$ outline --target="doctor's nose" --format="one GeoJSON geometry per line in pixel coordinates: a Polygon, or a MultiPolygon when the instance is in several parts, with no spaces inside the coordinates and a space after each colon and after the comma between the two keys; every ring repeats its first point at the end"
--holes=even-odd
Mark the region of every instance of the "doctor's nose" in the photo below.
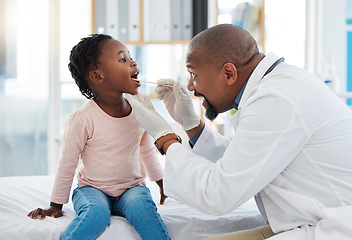
{"type": "Polygon", "coordinates": [[[195,90],[195,85],[194,81],[192,77],[190,77],[187,87],[189,91],[191,91],[195,90]]]}

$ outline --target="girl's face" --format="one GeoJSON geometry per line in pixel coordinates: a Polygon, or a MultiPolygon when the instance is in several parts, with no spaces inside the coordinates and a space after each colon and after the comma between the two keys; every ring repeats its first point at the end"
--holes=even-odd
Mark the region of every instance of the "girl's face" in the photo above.
{"type": "Polygon", "coordinates": [[[132,59],[128,50],[125,45],[118,41],[114,39],[107,39],[103,44],[101,50],[101,55],[99,59],[98,69],[100,74],[104,81],[104,94],[109,93],[113,94],[116,93],[120,94],[124,93],[137,94],[138,92],[138,87],[140,87],[140,83],[131,78],[138,79],[139,70],[137,67],[137,63],[132,59]]]}

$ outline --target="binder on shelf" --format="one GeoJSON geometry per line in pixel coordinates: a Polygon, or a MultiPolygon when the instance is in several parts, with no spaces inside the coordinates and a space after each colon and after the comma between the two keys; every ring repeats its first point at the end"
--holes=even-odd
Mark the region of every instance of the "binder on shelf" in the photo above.
{"type": "Polygon", "coordinates": [[[171,15],[171,40],[182,40],[183,38],[182,34],[183,30],[183,16],[182,18],[183,2],[185,0],[171,0],[171,10],[172,8],[171,15]]]}
{"type": "Polygon", "coordinates": [[[142,4],[142,0],[95,0],[95,32],[100,33],[105,33],[111,35],[112,37],[121,41],[138,42],[168,42],[172,40],[177,41],[190,40],[194,34],[197,28],[202,30],[207,27],[207,0],[144,0],[142,4]],[[142,30],[142,20],[144,21],[144,33],[142,30]],[[197,12],[196,17],[194,17],[195,8],[197,12]],[[143,12],[141,15],[141,8],[143,4],[143,12]],[[196,3],[196,7],[192,6],[196,3]],[[143,15],[144,19],[141,19],[143,15]]]}
{"type": "Polygon", "coordinates": [[[175,41],[186,40],[190,40],[192,37],[192,12],[193,10],[192,5],[192,1],[186,0],[171,0],[171,40],[177,40],[175,41]]]}
{"type": "Polygon", "coordinates": [[[140,0],[129,0],[129,9],[128,13],[129,17],[129,25],[128,30],[129,28],[129,39],[127,40],[135,42],[142,40],[140,38],[141,27],[140,16],[140,9],[141,3],[140,5],[140,0]]]}
{"type": "Polygon", "coordinates": [[[95,3],[95,25],[94,32],[97,33],[102,34],[106,32],[106,18],[105,20],[106,12],[106,0],[96,0],[95,3]]]}
{"type": "Polygon", "coordinates": [[[106,0],[106,5],[105,9],[106,13],[105,17],[106,27],[106,33],[114,38],[119,40],[118,31],[119,33],[119,17],[118,19],[119,1],[121,0],[106,0]]]}
{"type": "Polygon", "coordinates": [[[148,13],[148,27],[147,31],[149,37],[145,40],[153,42],[161,42],[170,41],[171,39],[171,0],[149,0],[148,13]]]}
{"type": "MultiPolygon", "coordinates": [[[[183,15],[184,16],[180,18],[184,21],[182,21],[182,27],[183,25],[181,36],[182,34],[181,40],[190,40],[192,37],[193,31],[192,20],[193,6],[192,1],[188,0],[181,0],[183,9],[182,11],[183,15]]],[[[176,1],[178,0],[173,0],[176,1]]]]}
{"type": "Polygon", "coordinates": [[[118,0],[118,12],[114,13],[118,16],[118,25],[119,23],[118,32],[118,40],[123,41],[128,41],[129,39],[129,0],[118,0]]]}

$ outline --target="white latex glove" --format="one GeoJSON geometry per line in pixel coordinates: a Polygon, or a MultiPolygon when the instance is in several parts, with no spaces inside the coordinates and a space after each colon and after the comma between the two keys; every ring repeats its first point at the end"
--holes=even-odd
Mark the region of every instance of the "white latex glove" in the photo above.
{"type": "Polygon", "coordinates": [[[139,123],[148,133],[155,141],[161,137],[170,133],[174,133],[174,132],[170,125],[166,121],[166,120],[159,115],[154,108],[149,98],[141,95],[138,93],[137,95],[125,94],[125,97],[133,109],[133,113],[139,123]]]}
{"type": "Polygon", "coordinates": [[[157,81],[158,85],[155,90],[157,98],[163,101],[171,117],[182,126],[185,131],[192,129],[198,126],[200,122],[200,118],[195,112],[193,107],[193,103],[188,91],[183,88],[180,83],[171,79],[161,79],[157,81]],[[164,86],[167,84],[169,86],[164,86]]]}

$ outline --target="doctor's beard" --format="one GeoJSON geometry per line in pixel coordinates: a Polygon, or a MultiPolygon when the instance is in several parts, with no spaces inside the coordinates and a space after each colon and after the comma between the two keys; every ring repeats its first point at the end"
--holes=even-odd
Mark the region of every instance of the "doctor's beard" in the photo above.
{"type": "Polygon", "coordinates": [[[206,109],[205,115],[209,120],[213,121],[218,115],[218,113],[214,106],[210,103],[209,102],[209,101],[205,99],[206,100],[208,105],[208,109],[206,109]]]}
{"type": "Polygon", "coordinates": [[[218,113],[214,106],[211,104],[203,94],[199,93],[196,91],[194,91],[194,95],[197,97],[203,97],[206,102],[208,106],[208,108],[206,108],[205,116],[210,120],[213,121],[218,115],[218,113]]]}

